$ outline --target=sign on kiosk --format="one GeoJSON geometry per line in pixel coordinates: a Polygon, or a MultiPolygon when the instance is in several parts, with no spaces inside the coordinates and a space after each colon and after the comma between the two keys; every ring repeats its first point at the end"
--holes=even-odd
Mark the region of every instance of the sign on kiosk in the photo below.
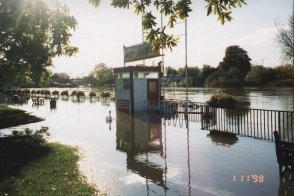
{"type": "Polygon", "coordinates": [[[149,44],[144,42],[144,43],[139,44],[128,47],[125,47],[124,45],[124,61],[125,63],[135,61],[152,58],[159,56],[160,56],[159,48],[158,50],[152,50],[152,48],[149,44]]]}

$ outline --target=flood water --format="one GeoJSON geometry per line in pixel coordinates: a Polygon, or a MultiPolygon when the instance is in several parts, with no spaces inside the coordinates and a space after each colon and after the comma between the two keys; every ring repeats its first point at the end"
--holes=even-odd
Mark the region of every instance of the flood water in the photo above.
{"type": "MultiPolygon", "coordinates": [[[[38,129],[42,126],[47,126],[51,135],[50,140],[79,147],[82,157],[80,163],[81,170],[91,182],[95,183],[100,190],[110,195],[255,195],[293,195],[294,184],[289,182],[282,183],[279,177],[278,166],[275,153],[275,147],[273,142],[238,136],[238,139],[230,139],[212,135],[206,130],[201,130],[201,122],[193,121],[186,122],[180,115],[177,119],[165,120],[155,116],[151,116],[144,112],[136,113],[134,117],[121,113],[116,113],[114,101],[91,101],[87,99],[81,102],[70,100],[57,100],[57,109],[51,110],[47,99],[44,106],[32,107],[31,101],[27,104],[15,107],[31,112],[35,115],[45,118],[45,121],[3,130],[0,132],[5,133],[15,129],[29,128],[38,129]],[[105,123],[110,110],[113,119],[111,123],[105,123]]],[[[246,107],[266,109],[273,109],[294,111],[294,89],[245,89],[231,91],[246,107]]],[[[202,102],[206,101],[210,95],[221,90],[217,89],[199,89],[190,89],[189,94],[189,100],[202,102]]],[[[168,89],[166,97],[180,99],[185,97],[184,89],[168,89]]]]}

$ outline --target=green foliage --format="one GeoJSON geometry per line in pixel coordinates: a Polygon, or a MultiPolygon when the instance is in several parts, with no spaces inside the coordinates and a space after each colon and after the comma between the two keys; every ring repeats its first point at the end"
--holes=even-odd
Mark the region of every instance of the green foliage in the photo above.
{"type": "Polygon", "coordinates": [[[59,95],[59,91],[55,90],[52,92],[52,95],[59,95]]]}
{"type": "Polygon", "coordinates": [[[227,47],[225,52],[225,56],[221,62],[219,64],[217,73],[212,72],[213,76],[208,76],[205,82],[206,86],[221,87],[233,87],[242,86],[245,84],[245,80],[246,74],[250,71],[251,67],[250,60],[251,60],[248,56],[247,51],[246,51],[238,46],[231,46],[227,47]]]}
{"type": "Polygon", "coordinates": [[[78,98],[83,97],[85,97],[85,93],[82,91],[77,91],[76,95],[78,98]]]}
{"type": "Polygon", "coordinates": [[[276,78],[280,80],[287,79],[289,79],[294,80],[294,66],[289,64],[285,64],[287,65],[282,65],[275,68],[274,68],[276,72],[276,78]]]}
{"type": "Polygon", "coordinates": [[[219,84],[219,79],[220,75],[219,71],[215,71],[213,72],[209,75],[205,81],[205,86],[210,87],[217,87],[219,84]]]}
{"type": "MultiPolygon", "coordinates": [[[[142,24],[144,29],[148,34],[146,38],[149,43],[156,49],[162,48],[171,50],[176,46],[178,42],[178,38],[177,38],[171,34],[166,33],[166,28],[173,28],[176,22],[187,19],[192,11],[192,0],[153,0],[155,1],[148,0],[144,0],[140,1],[136,0],[112,0],[111,5],[115,7],[126,9],[130,8],[130,6],[133,6],[136,14],[143,14],[143,22],[142,24]],[[156,21],[156,16],[152,12],[148,12],[148,8],[152,7],[156,7],[157,11],[161,13],[166,17],[168,21],[167,25],[163,28],[158,27],[156,21]]],[[[232,8],[240,7],[245,4],[245,0],[205,0],[207,4],[207,15],[213,14],[217,15],[219,21],[223,24],[227,21],[232,21],[231,12],[232,8]]],[[[96,7],[100,4],[100,0],[88,0],[96,7]]]]}
{"type": "Polygon", "coordinates": [[[75,90],[74,89],[71,93],[71,96],[76,96],[77,95],[77,91],[75,90]]]}
{"type": "Polygon", "coordinates": [[[219,67],[218,67],[221,72],[226,72],[235,67],[238,68],[241,73],[245,76],[250,69],[251,69],[251,65],[250,62],[251,60],[248,55],[247,51],[246,51],[238,46],[237,45],[233,45],[226,48],[225,55],[222,62],[219,63],[219,67]]]}
{"type": "Polygon", "coordinates": [[[217,68],[215,68],[209,65],[203,65],[202,69],[201,70],[201,79],[200,77],[201,81],[201,86],[204,86],[206,81],[209,76],[215,72],[217,72],[217,68]]]}
{"type": "Polygon", "coordinates": [[[246,77],[246,81],[247,81],[249,85],[254,86],[262,86],[266,85],[271,82],[275,81],[276,77],[276,71],[272,68],[266,68],[260,65],[255,65],[257,66],[253,66],[251,70],[247,75],[246,77]]]}
{"type": "Polygon", "coordinates": [[[66,91],[62,91],[61,94],[61,96],[68,96],[69,94],[67,90],[66,91]]]}
{"type": "Polygon", "coordinates": [[[92,91],[89,93],[89,95],[91,98],[96,96],[96,93],[92,91]]]}
{"type": "Polygon", "coordinates": [[[211,96],[211,97],[207,102],[208,105],[212,107],[228,108],[232,108],[235,107],[236,103],[237,103],[235,99],[232,96],[225,93],[220,92],[220,93],[215,94],[211,96]]]}
{"type": "Polygon", "coordinates": [[[64,73],[55,73],[51,76],[50,76],[49,80],[49,84],[51,85],[62,84],[68,84],[68,83],[70,84],[71,83],[70,76],[68,74],[64,73]]]}
{"type": "Polygon", "coordinates": [[[245,1],[246,0],[205,0],[207,3],[207,15],[209,15],[213,12],[216,16],[217,14],[217,18],[223,25],[225,22],[226,21],[230,21],[234,18],[231,17],[231,12],[232,8],[241,7],[242,7],[242,4],[246,4],[245,1]]]}
{"type": "Polygon", "coordinates": [[[96,85],[99,86],[106,86],[104,85],[114,84],[115,77],[114,76],[112,69],[107,67],[105,64],[101,63],[97,65],[96,65],[94,69],[90,74],[95,80],[96,85]]]}
{"type": "Polygon", "coordinates": [[[55,143],[48,143],[44,142],[44,135],[48,135],[47,128],[44,127],[37,131],[26,130],[13,136],[4,137],[0,138],[0,155],[1,159],[0,166],[0,195],[97,195],[97,190],[85,182],[85,177],[80,174],[77,163],[79,159],[77,149],[67,146],[55,143]]]}
{"type": "Polygon", "coordinates": [[[60,4],[55,0],[50,1],[40,0],[2,0],[0,6],[0,33],[0,38],[1,42],[0,47],[0,81],[4,82],[27,85],[33,84],[38,85],[45,85],[50,74],[46,68],[52,65],[52,59],[57,56],[65,55],[70,56],[76,53],[78,49],[70,45],[71,31],[75,30],[77,23],[73,16],[70,16],[67,7],[60,4]]]}
{"type": "Polygon", "coordinates": [[[9,107],[6,105],[1,105],[0,103],[0,129],[26,124],[42,121],[43,119],[33,116],[29,114],[22,110],[13,109],[9,107]]]}
{"type": "Polygon", "coordinates": [[[179,74],[178,73],[178,71],[177,70],[173,68],[168,66],[168,67],[165,68],[166,73],[167,77],[171,77],[171,76],[179,74]]]}
{"type": "Polygon", "coordinates": [[[106,98],[110,97],[110,93],[108,92],[102,91],[100,94],[102,98],[106,98]]]}

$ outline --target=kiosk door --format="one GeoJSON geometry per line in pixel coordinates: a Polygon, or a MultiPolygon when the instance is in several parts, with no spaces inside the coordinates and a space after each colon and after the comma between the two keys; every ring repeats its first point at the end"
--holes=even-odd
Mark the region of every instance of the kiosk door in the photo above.
{"type": "Polygon", "coordinates": [[[157,79],[148,79],[147,82],[147,97],[149,102],[156,102],[160,101],[160,97],[159,80],[157,79]]]}

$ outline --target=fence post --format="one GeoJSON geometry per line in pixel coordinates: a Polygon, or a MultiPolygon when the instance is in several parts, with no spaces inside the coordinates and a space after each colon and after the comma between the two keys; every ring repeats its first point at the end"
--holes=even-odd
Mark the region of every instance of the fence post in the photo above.
{"type": "Polygon", "coordinates": [[[238,126],[237,124],[238,130],[238,136],[240,133],[240,121],[239,123],[240,119],[239,112],[239,108],[237,108],[237,120],[238,126]]]}
{"type": "Polygon", "coordinates": [[[203,127],[203,107],[205,106],[201,105],[200,108],[201,122],[201,129],[205,129],[203,127]]]}
{"type": "Polygon", "coordinates": [[[280,111],[278,111],[278,131],[281,136],[281,129],[280,116],[280,111]]]}

